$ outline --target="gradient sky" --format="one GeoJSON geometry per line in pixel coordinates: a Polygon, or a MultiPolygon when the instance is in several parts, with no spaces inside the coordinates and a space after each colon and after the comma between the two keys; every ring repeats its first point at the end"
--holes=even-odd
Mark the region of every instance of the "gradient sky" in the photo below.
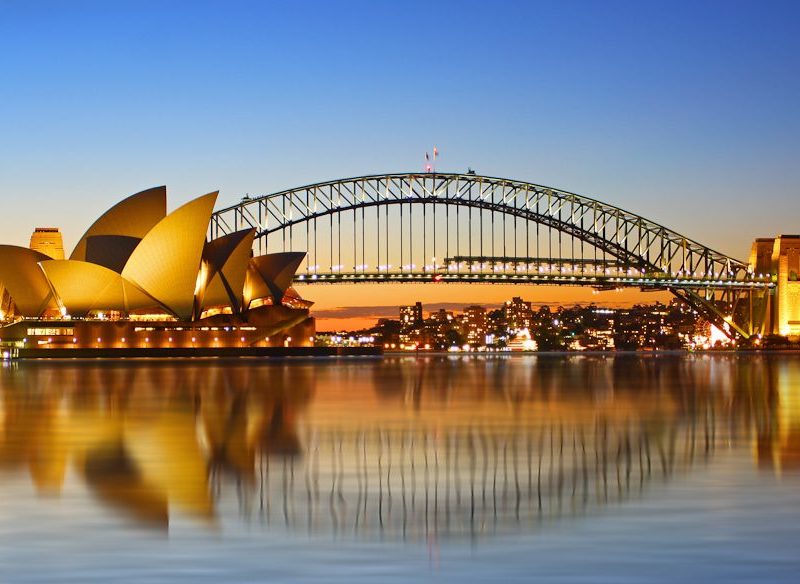
{"type": "MultiPolygon", "coordinates": [[[[318,180],[382,172],[421,170],[424,152],[436,144],[443,154],[438,169],[460,171],[473,166],[479,173],[532,181],[599,198],[652,219],[726,253],[745,259],[753,237],[800,232],[800,35],[798,2],[390,2],[248,2],[236,1],[0,2],[0,242],[26,245],[34,225],[59,225],[70,248],[92,220],[119,199],[149,186],[168,184],[171,207],[210,190],[221,189],[220,205],[238,200],[245,193],[265,193],[318,180]]],[[[348,289],[328,287],[303,290],[324,309],[351,304],[390,304],[415,297],[415,290],[348,289]]],[[[419,293],[459,301],[492,301],[508,295],[497,288],[471,287],[419,293]]],[[[537,300],[541,291],[513,289],[537,300]]]]}

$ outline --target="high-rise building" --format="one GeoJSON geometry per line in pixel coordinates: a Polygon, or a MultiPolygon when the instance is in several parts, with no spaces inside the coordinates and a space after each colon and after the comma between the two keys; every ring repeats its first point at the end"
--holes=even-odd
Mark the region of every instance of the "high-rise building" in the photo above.
{"type": "Polygon", "coordinates": [[[521,297],[514,297],[503,305],[504,320],[509,331],[516,332],[526,329],[530,330],[532,322],[533,313],[531,307],[531,303],[523,301],[521,297]]]}
{"type": "Polygon", "coordinates": [[[405,306],[400,306],[400,332],[399,339],[401,345],[413,345],[419,343],[423,325],[423,321],[422,306],[421,302],[417,302],[413,305],[405,306]]]}
{"type": "Polygon", "coordinates": [[[452,345],[458,339],[458,334],[454,326],[455,325],[453,313],[444,309],[439,310],[431,313],[425,323],[425,328],[430,343],[436,348],[446,348],[452,345]],[[452,334],[455,333],[455,338],[452,334]]]}
{"type": "Polygon", "coordinates": [[[400,318],[401,326],[411,328],[421,325],[423,321],[422,308],[421,302],[417,302],[413,305],[405,306],[400,306],[400,318]]]}
{"type": "Polygon", "coordinates": [[[487,320],[486,309],[481,306],[468,306],[464,311],[462,318],[462,331],[467,343],[473,346],[480,346],[485,344],[487,331],[487,320]]]}
{"type": "Polygon", "coordinates": [[[52,227],[37,227],[31,235],[29,249],[42,253],[53,259],[60,260],[65,259],[62,234],[58,228],[52,227]]]}

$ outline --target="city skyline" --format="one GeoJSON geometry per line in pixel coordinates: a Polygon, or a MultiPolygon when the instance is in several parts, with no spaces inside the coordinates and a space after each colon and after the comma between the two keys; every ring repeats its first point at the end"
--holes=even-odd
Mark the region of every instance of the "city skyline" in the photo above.
{"type": "MultiPolygon", "coordinates": [[[[469,284],[464,297],[473,299],[455,302],[447,300],[453,294],[446,291],[453,285],[435,286],[428,284],[382,284],[391,290],[382,293],[382,298],[397,300],[396,305],[388,302],[378,305],[350,306],[333,306],[329,308],[313,308],[319,332],[333,332],[341,330],[357,330],[371,327],[381,318],[395,318],[398,307],[418,299],[433,310],[461,310],[471,305],[479,304],[489,307],[499,307],[509,298],[522,294],[536,306],[572,306],[594,304],[598,306],[619,308],[631,306],[635,303],[653,301],[669,302],[673,295],[667,292],[643,293],[637,290],[624,289],[617,291],[594,293],[591,289],[550,286],[521,287],[513,284],[469,284]],[[475,289],[474,293],[470,296],[469,289],[475,289]]],[[[321,288],[301,287],[307,297],[321,288]]],[[[346,290],[351,287],[343,285],[342,290],[341,302],[345,302],[347,297],[346,290]]]]}
{"type": "MultiPolygon", "coordinates": [[[[368,347],[377,346],[388,352],[407,351],[473,352],[542,351],[625,351],[729,349],[736,346],[724,333],[680,300],[674,298],[667,303],[658,302],[641,303],[625,308],[611,308],[590,304],[567,307],[533,303],[520,296],[514,296],[499,304],[490,305],[474,304],[454,307],[446,304],[424,305],[418,301],[408,305],[394,307],[394,314],[380,319],[372,326],[363,329],[353,328],[319,332],[315,341],[322,346],[368,347]]],[[[761,347],[761,339],[754,339],[747,347],[761,347]]]]}

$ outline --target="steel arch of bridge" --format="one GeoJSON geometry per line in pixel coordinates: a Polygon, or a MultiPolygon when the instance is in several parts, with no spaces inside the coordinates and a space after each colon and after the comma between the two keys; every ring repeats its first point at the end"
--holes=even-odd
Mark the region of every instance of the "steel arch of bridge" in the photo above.
{"type": "Polygon", "coordinates": [[[527,182],[469,174],[403,173],[357,177],[319,183],[243,200],[214,214],[210,228],[211,238],[246,228],[256,228],[258,252],[291,250],[308,251],[307,265],[296,277],[304,283],[436,281],[587,285],[599,288],[638,287],[645,289],[667,289],[685,300],[712,321],[745,337],[757,332],[762,319],[758,313],[771,286],[770,276],[751,273],[747,264],[716,251],[646,218],[591,198],[527,182]]]}

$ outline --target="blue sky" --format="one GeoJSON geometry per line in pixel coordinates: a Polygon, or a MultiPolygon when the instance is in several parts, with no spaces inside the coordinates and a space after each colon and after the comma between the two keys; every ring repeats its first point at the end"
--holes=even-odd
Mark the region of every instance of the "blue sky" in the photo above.
{"type": "Polygon", "coordinates": [[[264,193],[317,180],[372,173],[421,169],[424,152],[436,144],[442,152],[440,170],[463,170],[470,166],[485,174],[528,180],[596,197],[651,218],[722,251],[744,258],[753,237],[800,232],[800,74],[799,4],[795,2],[380,2],[153,2],[70,2],[0,1],[0,241],[25,245],[34,225],[60,225],[70,247],[98,214],[126,195],[156,184],[168,184],[172,206],[207,191],[221,189],[221,204],[237,200],[243,193],[264,193]]]}

